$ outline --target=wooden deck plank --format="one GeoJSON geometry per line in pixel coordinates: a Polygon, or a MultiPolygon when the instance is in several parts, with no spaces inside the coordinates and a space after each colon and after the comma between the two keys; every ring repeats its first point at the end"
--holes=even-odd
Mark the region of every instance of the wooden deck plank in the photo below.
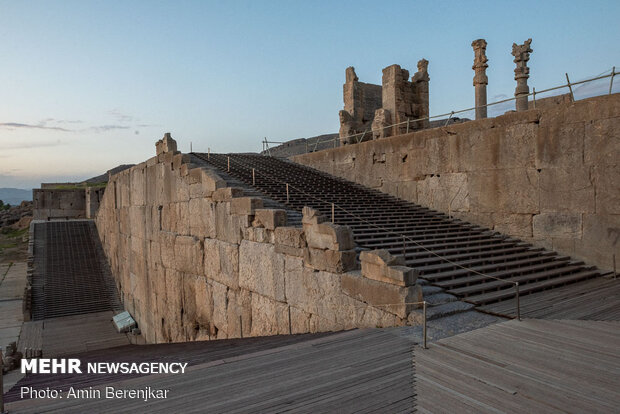
{"type": "Polygon", "coordinates": [[[583,322],[539,320],[523,320],[506,322],[438,341],[427,350],[416,352],[416,388],[418,392],[418,405],[420,412],[469,412],[475,406],[478,412],[513,411],[512,404],[525,404],[517,412],[613,412],[620,404],[620,391],[616,388],[620,380],[620,360],[617,346],[620,342],[620,324],[600,323],[593,321],[583,322]]]}

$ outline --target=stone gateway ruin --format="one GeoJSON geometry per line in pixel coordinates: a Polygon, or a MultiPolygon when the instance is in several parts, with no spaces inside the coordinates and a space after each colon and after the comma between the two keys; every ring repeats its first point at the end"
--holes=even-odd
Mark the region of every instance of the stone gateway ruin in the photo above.
{"type": "Polygon", "coordinates": [[[351,144],[379,138],[383,138],[425,128],[429,126],[429,119],[423,119],[429,117],[429,88],[428,61],[423,59],[418,62],[418,70],[410,80],[408,71],[397,65],[392,65],[383,69],[382,86],[360,82],[353,67],[346,68],[346,79],[343,90],[344,109],[339,112],[340,122],[339,136],[341,145],[351,144]]]}

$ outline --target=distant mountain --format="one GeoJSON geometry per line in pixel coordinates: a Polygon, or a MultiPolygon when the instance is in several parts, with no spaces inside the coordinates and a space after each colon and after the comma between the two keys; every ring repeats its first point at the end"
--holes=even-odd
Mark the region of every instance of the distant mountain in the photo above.
{"type": "Polygon", "coordinates": [[[32,201],[32,190],[21,189],[13,188],[0,188],[0,198],[5,204],[9,204],[13,206],[18,205],[25,200],[32,201]]]}

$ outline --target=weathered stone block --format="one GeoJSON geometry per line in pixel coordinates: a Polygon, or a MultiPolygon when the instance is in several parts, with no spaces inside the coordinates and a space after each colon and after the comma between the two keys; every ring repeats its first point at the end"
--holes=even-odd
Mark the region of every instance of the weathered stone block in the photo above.
{"type": "Polygon", "coordinates": [[[259,243],[243,240],[240,245],[239,252],[239,285],[241,287],[278,301],[285,302],[284,266],[284,256],[275,253],[275,249],[273,245],[264,243],[259,243]]]}
{"type": "Polygon", "coordinates": [[[285,226],[287,221],[286,211],[282,209],[255,209],[255,220],[252,226],[259,227],[263,227],[270,230],[274,230],[276,227],[285,226]]]}
{"type": "Polygon", "coordinates": [[[302,210],[302,224],[319,224],[327,221],[325,216],[321,215],[319,211],[310,207],[304,207],[302,210]]]}
{"type": "Polygon", "coordinates": [[[421,286],[417,285],[408,287],[402,287],[365,278],[358,274],[351,272],[345,273],[341,276],[341,283],[342,291],[353,298],[370,304],[385,310],[396,315],[401,318],[406,318],[410,311],[420,306],[406,303],[420,302],[422,298],[421,286]]]}
{"type": "Polygon", "coordinates": [[[238,289],[239,285],[239,247],[237,244],[229,243],[213,239],[204,239],[204,274],[207,278],[215,280],[233,289],[238,289]]]}
{"type": "Polygon", "coordinates": [[[572,237],[580,238],[582,233],[582,216],[578,213],[542,213],[533,216],[533,237],[542,239],[545,238],[557,237],[561,238],[572,237]]]}
{"type": "Polygon", "coordinates": [[[355,250],[340,251],[316,249],[308,247],[310,248],[304,250],[304,257],[306,265],[314,269],[337,273],[345,272],[356,268],[356,254],[355,250]]]}
{"type": "Polygon", "coordinates": [[[261,198],[249,197],[240,197],[238,198],[233,198],[230,202],[230,210],[231,214],[236,215],[254,215],[256,209],[259,209],[263,207],[263,201],[261,198]]]}
{"type": "Polygon", "coordinates": [[[600,214],[620,214],[620,162],[616,165],[598,165],[594,167],[592,173],[596,188],[596,212],[600,214]]]}
{"type": "Polygon", "coordinates": [[[343,226],[330,223],[322,223],[318,224],[304,224],[303,227],[308,246],[317,249],[342,250],[348,250],[353,249],[355,245],[353,239],[352,232],[348,226],[343,226]]]}
{"type": "Polygon", "coordinates": [[[586,213],[595,211],[595,190],[589,167],[580,165],[552,168],[543,168],[540,173],[540,208],[542,212],[582,212],[586,213]]]}
{"type": "Polygon", "coordinates": [[[250,227],[245,230],[245,239],[255,242],[264,243],[273,243],[274,240],[273,231],[262,227],[250,227]]]}
{"type": "Polygon", "coordinates": [[[190,231],[191,234],[199,237],[203,237],[216,238],[215,210],[215,203],[205,198],[198,198],[189,200],[189,209],[190,231]]]}
{"type": "Polygon", "coordinates": [[[360,253],[361,269],[362,275],[367,278],[387,283],[403,286],[410,286],[415,284],[419,273],[413,270],[415,269],[404,266],[405,262],[403,256],[393,256],[386,250],[376,250],[372,251],[364,251],[360,253]]]}
{"type": "Polygon", "coordinates": [[[225,187],[221,188],[215,189],[212,195],[212,199],[217,202],[224,201],[229,201],[233,199],[233,198],[242,197],[244,193],[241,188],[233,187],[225,187]]]}
{"type": "Polygon", "coordinates": [[[279,302],[267,297],[254,293],[252,296],[252,321],[251,336],[259,336],[283,334],[289,334],[288,305],[285,303],[279,302]]]}
{"type": "Polygon", "coordinates": [[[275,244],[278,245],[278,244],[292,247],[297,248],[304,248],[306,245],[305,237],[303,229],[294,227],[286,227],[278,227],[274,230],[275,244]]]}
{"type": "Polygon", "coordinates": [[[201,274],[203,270],[203,244],[201,240],[192,236],[177,236],[174,245],[174,257],[176,269],[182,272],[194,274],[201,274]]]}
{"type": "Polygon", "coordinates": [[[617,165],[620,158],[620,142],[618,138],[620,118],[617,116],[605,119],[597,119],[585,124],[584,151],[584,163],[587,165],[617,165]]]}

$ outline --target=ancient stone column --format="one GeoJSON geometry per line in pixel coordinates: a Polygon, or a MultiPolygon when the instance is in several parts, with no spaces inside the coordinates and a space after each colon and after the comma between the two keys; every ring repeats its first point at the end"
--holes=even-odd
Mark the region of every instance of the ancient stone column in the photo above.
{"type": "Polygon", "coordinates": [[[517,82],[517,86],[515,90],[516,104],[516,111],[524,111],[528,109],[528,101],[529,87],[527,84],[527,80],[529,77],[529,68],[526,66],[529,59],[529,54],[533,51],[530,47],[532,39],[530,38],[521,45],[513,43],[512,50],[512,54],[515,58],[513,59],[516,64],[515,75],[515,79],[517,82]]]}
{"type": "Polygon", "coordinates": [[[486,68],[488,67],[486,53],[487,42],[483,39],[477,39],[472,42],[472,46],[475,54],[472,68],[475,72],[473,80],[473,84],[475,88],[475,119],[482,119],[487,117],[487,90],[488,78],[486,74],[486,68]]]}
{"type": "MultiPolygon", "coordinates": [[[[422,59],[418,61],[417,66],[418,70],[411,79],[414,86],[415,93],[414,116],[419,119],[429,117],[430,113],[429,104],[429,86],[430,78],[428,72],[428,60],[422,59]]],[[[415,129],[424,129],[430,126],[430,119],[426,119],[417,122],[413,127],[415,129]]]]}

